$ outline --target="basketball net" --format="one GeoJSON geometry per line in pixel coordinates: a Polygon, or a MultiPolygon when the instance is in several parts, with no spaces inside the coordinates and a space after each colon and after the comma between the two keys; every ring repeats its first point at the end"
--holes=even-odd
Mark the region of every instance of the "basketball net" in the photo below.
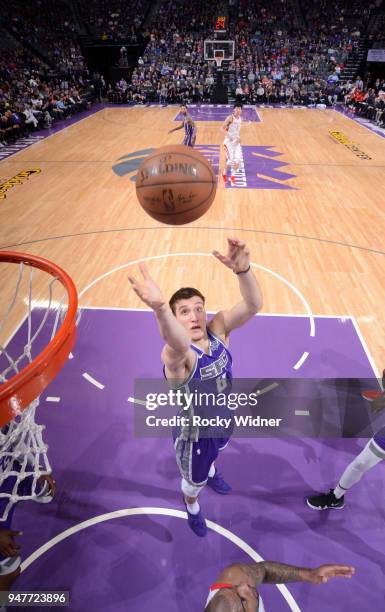
{"type": "MultiPolygon", "coordinates": [[[[10,381],[36,359],[34,348],[37,344],[36,351],[40,351],[42,342],[47,343],[40,336],[49,334],[51,340],[55,337],[64,320],[68,307],[66,297],[58,278],[45,274],[45,286],[42,291],[48,291],[48,300],[36,302],[45,306],[39,309],[33,318],[34,303],[33,292],[34,264],[27,266],[22,261],[18,266],[18,275],[8,307],[0,320],[0,333],[4,331],[14,310],[23,310],[16,316],[23,322],[16,335],[18,336],[17,346],[20,346],[20,335],[22,335],[22,349],[17,350],[16,343],[11,340],[4,347],[0,341],[0,393],[4,384],[10,381]],[[53,299],[59,288],[61,299],[53,299]],[[25,274],[26,266],[30,270],[25,274]]],[[[26,406],[13,409],[14,418],[0,428],[0,500],[1,504],[0,521],[6,520],[13,505],[22,500],[37,500],[38,494],[43,492],[39,480],[42,475],[52,473],[47,453],[48,448],[43,439],[44,426],[35,422],[36,410],[39,404],[39,396],[26,406]]],[[[16,399],[12,405],[17,406],[16,399]]]]}

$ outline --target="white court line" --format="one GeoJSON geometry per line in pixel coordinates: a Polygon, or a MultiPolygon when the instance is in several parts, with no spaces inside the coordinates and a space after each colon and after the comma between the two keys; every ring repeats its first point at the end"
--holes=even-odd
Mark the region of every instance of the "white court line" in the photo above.
{"type": "Polygon", "coordinates": [[[73,359],[74,357],[73,353],[71,351],[69,354],[69,358],[68,356],[69,359],[73,359]]]}
{"type": "Polygon", "coordinates": [[[289,281],[277,273],[263,266],[257,264],[251,263],[251,265],[268,272],[283,282],[292,289],[302,302],[307,312],[308,317],[310,321],[310,336],[315,338],[315,324],[313,315],[310,307],[308,303],[301,292],[289,281]]]}
{"type": "MultiPolygon", "coordinates": [[[[110,271],[106,272],[95,279],[85,287],[78,295],[79,300],[91,288],[100,281],[114,273],[133,265],[143,262],[176,257],[188,256],[215,257],[210,253],[188,252],[186,253],[171,253],[160,255],[150,256],[131,261],[111,269],[110,271]]],[[[304,306],[310,321],[310,336],[315,338],[315,323],[313,314],[309,305],[302,293],[289,281],[282,276],[266,267],[250,262],[250,265],[268,273],[280,280],[290,288],[299,298],[304,306]]],[[[296,366],[300,361],[302,365],[309,354],[304,352],[299,361],[297,361],[296,366]]]]}
{"type": "MultiPolygon", "coordinates": [[[[182,511],[169,508],[151,507],[143,507],[141,508],[129,508],[103,514],[84,521],[62,532],[47,542],[31,554],[21,565],[21,572],[25,571],[30,565],[46,552],[62,541],[75,534],[85,529],[94,525],[114,519],[126,516],[149,515],[160,515],[187,520],[187,513],[182,511]]],[[[256,563],[265,561],[256,551],[243,540],[229,530],[214,522],[206,519],[206,523],[209,528],[226,538],[235,545],[246,553],[256,563]]],[[[280,592],[292,612],[301,612],[301,610],[286,586],[281,584],[274,585],[280,592]]]]}
{"type": "Polygon", "coordinates": [[[148,411],[149,410],[156,410],[158,407],[156,404],[155,407],[151,407],[151,408],[147,406],[147,402],[143,400],[132,397],[128,397],[127,402],[129,402],[138,405],[142,405],[146,407],[148,411]]]}
{"type": "Polygon", "coordinates": [[[260,396],[278,387],[279,385],[280,384],[275,382],[264,388],[262,389],[258,389],[255,391],[256,395],[260,396]]]}
{"type": "Polygon", "coordinates": [[[309,356],[309,352],[304,352],[303,354],[296,364],[293,366],[295,370],[297,370],[302,366],[304,362],[307,358],[309,356]]]}
{"type": "Polygon", "coordinates": [[[82,376],[89,382],[95,386],[100,389],[104,389],[105,385],[104,385],[95,379],[90,375],[87,373],[83,373],[82,376]]]}
{"type": "Polygon", "coordinates": [[[365,340],[362,334],[358,324],[355,318],[352,315],[351,319],[352,321],[358,336],[360,340],[365,353],[376,377],[378,379],[382,378],[370,353],[365,340]]]}
{"type": "Polygon", "coordinates": [[[50,396],[46,397],[46,399],[47,402],[52,402],[57,403],[61,401],[61,398],[59,397],[50,396]]]}
{"type": "Polygon", "coordinates": [[[310,411],[308,410],[295,410],[295,415],[300,416],[310,416],[310,411]]]}

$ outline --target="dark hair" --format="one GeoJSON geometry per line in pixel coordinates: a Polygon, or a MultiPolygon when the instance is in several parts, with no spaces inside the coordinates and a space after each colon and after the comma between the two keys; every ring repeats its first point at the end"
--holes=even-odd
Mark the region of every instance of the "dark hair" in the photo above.
{"type": "Polygon", "coordinates": [[[205,299],[201,292],[194,288],[188,287],[184,287],[175,292],[172,296],[169,301],[169,305],[174,315],[175,314],[176,308],[176,303],[181,300],[189,299],[192,297],[197,296],[201,298],[204,304],[205,303],[205,299]]]}
{"type": "Polygon", "coordinates": [[[235,102],[233,107],[234,109],[237,108],[237,107],[242,109],[242,105],[243,106],[240,102],[235,102]]]}

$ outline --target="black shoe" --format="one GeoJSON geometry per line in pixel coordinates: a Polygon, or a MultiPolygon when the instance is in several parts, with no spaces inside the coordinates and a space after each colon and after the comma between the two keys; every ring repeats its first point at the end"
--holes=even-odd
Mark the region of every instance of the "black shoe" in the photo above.
{"type": "Polygon", "coordinates": [[[316,510],[335,509],[344,509],[344,496],[338,499],[335,497],[334,493],[332,488],[329,493],[312,496],[307,498],[306,502],[309,507],[316,510]]]}

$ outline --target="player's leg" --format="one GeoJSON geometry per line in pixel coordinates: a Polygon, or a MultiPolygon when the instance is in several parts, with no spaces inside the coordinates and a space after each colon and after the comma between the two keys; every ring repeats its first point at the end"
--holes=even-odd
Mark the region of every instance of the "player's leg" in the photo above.
{"type": "Polygon", "coordinates": [[[230,182],[232,186],[236,186],[235,179],[235,173],[238,171],[242,154],[241,147],[240,143],[237,143],[237,144],[233,146],[233,149],[231,161],[231,169],[230,182]]]}
{"type": "MultiPolygon", "coordinates": [[[[232,487],[226,482],[221,474],[216,467],[214,461],[210,467],[208,476],[207,485],[216,492],[223,495],[227,495],[232,491],[232,487]]],[[[223,438],[218,440],[218,451],[221,452],[226,448],[229,443],[229,438],[223,438]]]]}
{"type": "Polygon", "coordinates": [[[19,554],[20,547],[14,540],[14,535],[20,535],[20,532],[12,531],[12,520],[16,505],[14,502],[9,508],[10,498],[7,496],[12,494],[16,483],[16,477],[12,476],[4,479],[1,483],[0,488],[0,492],[7,495],[0,498],[0,590],[9,591],[13,582],[20,573],[21,558],[19,554]]]}
{"type": "Polygon", "coordinates": [[[336,487],[323,495],[317,495],[311,496],[306,500],[309,507],[319,510],[328,509],[342,509],[344,506],[344,495],[349,489],[360,481],[362,477],[367,471],[375,466],[385,458],[385,428],[382,428],[368,443],[363,450],[347,467],[343,473],[336,487]]]}
{"type": "Polygon", "coordinates": [[[225,165],[223,170],[222,173],[223,184],[226,185],[227,181],[227,175],[228,171],[231,167],[232,163],[232,148],[231,143],[227,140],[226,139],[224,143],[225,161],[225,165]]]}
{"type": "Polygon", "coordinates": [[[207,483],[210,472],[214,477],[215,472],[215,468],[211,469],[214,462],[218,456],[219,440],[208,438],[199,439],[197,442],[187,441],[177,438],[175,445],[177,463],[182,477],[181,486],[182,493],[188,516],[188,524],[195,534],[201,537],[205,536],[207,532],[205,520],[197,498],[207,483]]]}
{"type": "Polygon", "coordinates": [[[196,142],[197,130],[194,128],[192,132],[192,133],[189,146],[193,148],[194,147],[196,142]]]}

